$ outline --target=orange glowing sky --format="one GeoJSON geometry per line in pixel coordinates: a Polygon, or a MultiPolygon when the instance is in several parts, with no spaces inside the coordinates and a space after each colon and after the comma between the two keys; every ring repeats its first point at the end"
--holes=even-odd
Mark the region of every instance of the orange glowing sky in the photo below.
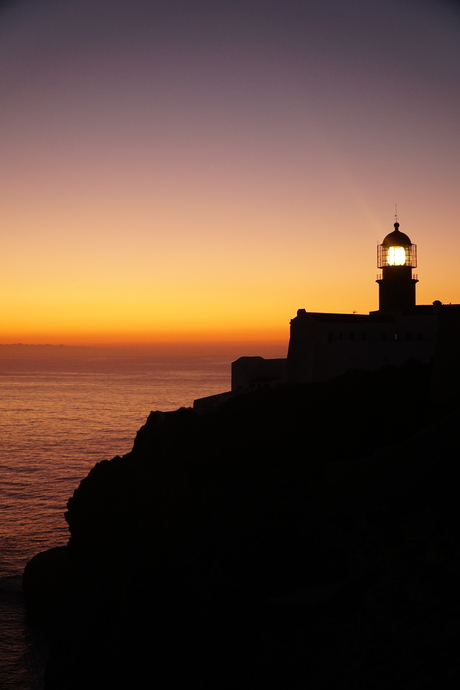
{"type": "Polygon", "coordinates": [[[460,10],[449,0],[274,0],[167,0],[41,0],[17,0],[0,8],[0,123],[1,129],[0,186],[1,202],[0,343],[139,343],[186,340],[287,339],[290,318],[302,307],[310,311],[365,312],[377,308],[376,246],[392,228],[395,201],[402,229],[419,248],[417,302],[460,302],[459,170],[460,166],[460,10]]]}

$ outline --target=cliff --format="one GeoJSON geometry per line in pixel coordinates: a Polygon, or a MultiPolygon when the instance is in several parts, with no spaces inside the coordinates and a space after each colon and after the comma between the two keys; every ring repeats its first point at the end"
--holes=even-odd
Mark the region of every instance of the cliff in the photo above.
{"type": "Polygon", "coordinates": [[[131,453],[96,465],[69,500],[66,517],[71,534],[68,547],[41,554],[30,562],[23,576],[31,614],[44,615],[51,630],[52,652],[46,675],[46,689],[134,687],[244,688],[387,688],[396,684],[407,689],[457,686],[460,630],[458,579],[460,567],[456,469],[459,453],[457,406],[435,407],[428,396],[429,367],[412,365],[373,372],[353,372],[324,384],[292,387],[240,396],[202,417],[185,408],[173,413],[152,412],[137,436],[131,453]]]}

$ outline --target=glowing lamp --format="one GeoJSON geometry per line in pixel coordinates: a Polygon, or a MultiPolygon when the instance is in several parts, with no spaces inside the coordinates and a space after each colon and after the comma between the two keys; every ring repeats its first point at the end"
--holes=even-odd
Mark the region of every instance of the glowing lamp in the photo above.
{"type": "Polygon", "coordinates": [[[390,266],[397,265],[401,266],[406,264],[406,255],[404,247],[392,247],[394,246],[390,247],[389,246],[387,259],[390,266]]]}

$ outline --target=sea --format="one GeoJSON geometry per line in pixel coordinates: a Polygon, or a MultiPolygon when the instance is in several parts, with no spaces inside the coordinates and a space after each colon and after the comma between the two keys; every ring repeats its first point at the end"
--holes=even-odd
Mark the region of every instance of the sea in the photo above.
{"type": "Polygon", "coordinates": [[[130,451],[137,431],[145,422],[151,410],[167,411],[192,406],[194,399],[230,390],[230,362],[240,356],[259,354],[266,357],[283,357],[285,353],[280,342],[258,347],[254,342],[210,345],[176,345],[136,348],[111,348],[16,345],[0,345],[0,689],[41,690],[48,651],[44,633],[27,617],[21,586],[22,573],[27,562],[40,551],[66,544],[69,535],[64,516],[67,501],[82,480],[96,463],[130,451]]]}

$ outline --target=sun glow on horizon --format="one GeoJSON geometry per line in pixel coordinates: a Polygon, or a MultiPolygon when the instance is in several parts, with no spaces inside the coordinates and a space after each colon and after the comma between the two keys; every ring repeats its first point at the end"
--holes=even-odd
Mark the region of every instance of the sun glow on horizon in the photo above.
{"type": "MultiPolygon", "coordinates": [[[[314,0],[304,5],[280,3],[268,14],[251,0],[245,6],[224,0],[213,14],[206,3],[169,3],[112,0],[110,24],[105,1],[10,4],[0,23],[0,80],[5,96],[0,106],[4,148],[0,164],[2,200],[2,269],[0,273],[0,342],[127,343],[286,339],[296,310],[365,314],[378,307],[374,247],[391,229],[394,198],[400,199],[402,229],[420,246],[418,303],[460,302],[457,257],[460,253],[458,180],[460,96],[453,65],[460,65],[460,13],[429,1],[420,9],[391,0],[384,4],[360,0],[346,4],[337,14],[333,0],[314,0]],[[433,233],[432,208],[438,209],[433,233]]],[[[390,260],[402,266],[400,253],[390,260]]]]}

